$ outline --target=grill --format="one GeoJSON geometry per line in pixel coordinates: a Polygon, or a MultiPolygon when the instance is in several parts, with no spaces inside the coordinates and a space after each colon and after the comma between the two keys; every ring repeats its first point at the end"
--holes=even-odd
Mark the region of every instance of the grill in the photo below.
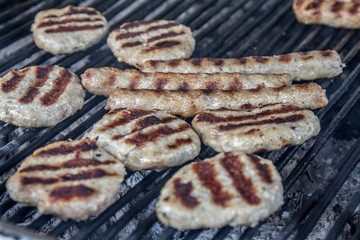
{"type": "MultiPolygon", "coordinates": [[[[316,112],[321,122],[322,129],[319,135],[302,145],[262,154],[273,161],[282,175],[285,193],[285,202],[280,210],[253,228],[243,227],[181,231],[162,225],[156,218],[154,207],[161,188],[178,168],[174,168],[159,172],[152,171],[128,172],[116,202],[100,215],[83,222],[63,221],[51,215],[40,215],[35,208],[22,205],[10,199],[5,187],[5,182],[25,158],[38,148],[55,141],[78,138],[107,112],[103,109],[106,98],[87,93],[84,108],[72,116],[52,128],[27,129],[0,122],[0,236],[35,239],[232,239],[360,239],[360,214],[359,210],[360,196],[360,125],[358,120],[360,116],[359,100],[360,96],[360,30],[337,29],[316,25],[307,26],[297,22],[291,8],[292,1],[274,0],[247,1],[243,0],[201,0],[127,0],[45,1],[33,0],[15,1],[0,1],[0,76],[5,75],[9,70],[34,65],[57,65],[68,68],[79,75],[91,67],[111,66],[125,69],[125,64],[117,62],[103,40],[88,50],[70,55],[55,56],[38,49],[34,44],[29,29],[35,15],[40,10],[63,7],[69,4],[96,7],[108,20],[112,30],[125,22],[143,19],[171,19],[191,27],[197,42],[193,57],[234,57],[281,54],[299,51],[333,49],[339,52],[347,66],[338,78],[316,80],[327,92],[329,104],[316,112]]],[[[197,160],[216,155],[211,148],[202,145],[202,150],[197,160]]]]}

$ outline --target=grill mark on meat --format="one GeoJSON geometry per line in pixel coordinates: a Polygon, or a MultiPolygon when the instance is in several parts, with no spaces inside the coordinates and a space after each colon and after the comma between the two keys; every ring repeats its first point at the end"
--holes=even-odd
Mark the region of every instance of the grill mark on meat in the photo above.
{"type": "Polygon", "coordinates": [[[243,86],[241,82],[238,80],[240,79],[234,78],[233,82],[230,84],[230,90],[233,91],[239,90],[243,88],[243,86]]]}
{"type": "Polygon", "coordinates": [[[143,31],[140,31],[136,32],[123,33],[116,35],[115,39],[118,40],[132,38],[140,35],[144,33],[143,31]]]}
{"type": "Polygon", "coordinates": [[[51,90],[40,99],[41,103],[46,106],[49,106],[55,103],[65,90],[68,84],[70,83],[72,75],[71,74],[67,69],[62,69],[60,73],[60,76],[56,78],[53,82],[53,86],[51,90]]]}
{"type": "Polygon", "coordinates": [[[351,15],[355,15],[358,14],[358,10],[360,6],[360,3],[354,3],[352,7],[350,8],[349,12],[351,15]]]}
{"type": "Polygon", "coordinates": [[[257,88],[256,89],[252,89],[254,90],[258,91],[256,90],[262,89],[266,87],[265,83],[260,83],[262,84],[257,84],[257,88]]]}
{"type": "Polygon", "coordinates": [[[263,117],[275,114],[280,114],[284,113],[301,111],[304,110],[300,108],[293,105],[282,105],[280,108],[274,109],[265,110],[259,113],[252,115],[233,116],[221,117],[216,116],[210,113],[204,112],[199,114],[196,118],[196,122],[203,122],[216,123],[223,122],[240,121],[253,119],[257,119],[263,117]]]}
{"type": "Polygon", "coordinates": [[[154,142],[158,140],[159,138],[168,136],[172,135],[176,133],[182,132],[187,130],[191,127],[187,124],[181,124],[178,129],[173,129],[167,126],[163,126],[151,131],[147,133],[138,133],[134,135],[134,136],[124,141],[129,144],[135,145],[138,147],[142,146],[148,143],[149,142],[154,142]]]}
{"type": "Polygon", "coordinates": [[[63,14],[59,15],[50,15],[43,17],[46,18],[56,18],[64,16],[74,15],[79,14],[96,15],[98,14],[95,10],[84,8],[78,9],[73,6],[70,6],[68,11],[63,14]]]}
{"type": "Polygon", "coordinates": [[[273,183],[272,177],[272,173],[269,167],[266,163],[261,163],[261,162],[260,158],[255,155],[246,153],[248,154],[246,154],[253,163],[255,166],[263,182],[265,182],[269,184],[273,183]]]}
{"type": "Polygon", "coordinates": [[[320,51],[321,55],[325,57],[331,57],[333,54],[333,52],[329,50],[325,50],[327,51],[320,51]]]}
{"type": "Polygon", "coordinates": [[[253,128],[254,129],[251,129],[243,134],[247,135],[251,135],[256,133],[260,131],[261,130],[257,129],[253,128]]]}
{"type": "Polygon", "coordinates": [[[2,91],[8,93],[16,89],[17,86],[22,80],[25,77],[26,73],[31,69],[29,68],[25,68],[21,73],[21,74],[16,70],[12,70],[13,77],[12,77],[8,80],[6,82],[2,83],[2,91]]]}
{"type": "Polygon", "coordinates": [[[190,90],[190,87],[189,86],[185,81],[179,88],[178,90],[181,91],[186,91],[190,90]]]}
{"type": "Polygon", "coordinates": [[[72,186],[65,186],[57,187],[50,192],[49,195],[51,199],[51,201],[60,201],[58,200],[68,201],[74,197],[87,197],[95,193],[95,190],[91,188],[81,184],[80,185],[72,186]]]}
{"type": "Polygon", "coordinates": [[[287,63],[291,61],[292,57],[292,55],[288,54],[283,54],[285,55],[280,55],[279,57],[279,61],[282,62],[287,63]]]}
{"type": "Polygon", "coordinates": [[[175,149],[182,145],[187,144],[191,144],[193,142],[191,138],[188,138],[184,139],[176,139],[174,144],[168,145],[166,146],[170,149],[175,149]]]}
{"type": "Polygon", "coordinates": [[[145,42],[151,42],[166,38],[170,38],[182,35],[186,34],[185,33],[184,31],[178,32],[171,31],[171,32],[161,34],[157,36],[152,37],[146,40],[148,41],[145,42]]]}
{"type": "Polygon", "coordinates": [[[233,184],[242,197],[248,204],[255,205],[259,204],[261,202],[260,198],[256,196],[256,190],[253,186],[251,179],[246,177],[243,172],[244,166],[244,164],[238,160],[237,156],[235,156],[230,152],[226,152],[224,157],[220,162],[223,167],[228,173],[232,179],[233,180],[233,184]]]}
{"type": "MultiPolygon", "coordinates": [[[[173,60],[172,60],[169,62],[169,66],[175,67],[179,65],[180,63],[180,59],[175,59],[173,60]]],[[[156,61],[152,61],[150,62],[155,65],[152,66],[156,66],[157,64],[157,62],[156,61]]]]}
{"type": "Polygon", "coordinates": [[[195,66],[200,66],[202,62],[202,59],[199,58],[195,58],[191,60],[191,64],[195,66]]]}
{"type": "Polygon", "coordinates": [[[322,4],[324,0],[316,0],[314,1],[309,4],[308,5],[305,9],[306,10],[311,10],[313,11],[313,15],[321,15],[321,13],[320,9],[322,4]]]}
{"type": "Polygon", "coordinates": [[[116,141],[116,140],[120,140],[121,139],[125,136],[123,135],[115,135],[111,138],[116,141]]]}
{"type": "Polygon", "coordinates": [[[96,139],[95,139],[90,142],[82,142],[78,144],[74,145],[61,144],[61,145],[57,147],[44,150],[41,151],[36,154],[36,156],[47,155],[63,155],[67,154],[72,153],[78,150],[79,151],[83,152],[95,150],[97,149],[96,139]]]}
{"type": "Polygon", "coordinates": [[[19,101],[24,104],[33,102],[33,101],[35,98],[39,93],[39,88],[43,86],[47,80],[48,78],[49,73],[53,70],[53,66],[49,67],[36,67],[35,70],[35,75],[36,79],[35,80],[35,84],[28,89],[27,91],[19,101]]]}
{"type": "Polygon", "coordinates": [[[133,42],[128,42],[123,44],[122,47],[125,48],[138,46],[142,44],[140,41],[137,41],[133,42]]]}
{"type": "Polygon", "coordinates": [[[137,21],[131,22],[125,24],[120,28],[125,29],[129,29],[138,27],[142,25],[147,25],[153,22],[154,21],[148,20],[141,20],[137,21]]]}
{"type": "Polygon", "coordinates": [[[59,165],[55,165],[41,164],[29,166],[25,168],[20,170],[20,173],[25,172],[42,171],[46,170],[47,171],[54,171],[59,170],[65,168],[73,168],[88,167],[92,166],[109,165],[114,164],[117,162],[112,160],[107,160],[102,162],[95,159],[83,159],[77,158],[79,159],[73,159],[63,163],[59,165]]]}
{"type": "Polygon", "coordinates": [[[171,28],[175,26],[178,26],[179,24],[175,22],[171,23],[161,25],[153,26],[148,28],[147,31],[153,31],[161,29],[166,29],[171,28]]]}
{"type": "Polygon", "coordinates": [[[302,60],[306,61],[312,59],[313,57],[314,56],[310,56],[302,58],[302,60]]]}
{"type": "Polygon", "coordinates": [[[172,40],[170,41],[162,41],[155,44],[150,47],[150,48],[143,50],[145,52],[149,52],[154,51],[159,49],[170,48],[174,46],[182,44],[178,41],[172,40]]]}
{"type": "Polygon", "coordinates": [[[177,120],[177,118],[175,117],[168,117],[161,119],[155,116],[148,116],[150,117],[145,117],[145,118],[138,121],[135,125],[135,127],[133,131],[132,132],[138,131],[151,126],[155,125],[168,123],[172,121],[177,120]]]}
{"type": "Polygon", "coordinates": [[[247,63],[247,58],[243,57],[244,58],[239,58],[238,61],[241,65],[243,65],[247,63]]]}
{"type": "Polygon", "coordinates": [[[221,183],[216,179],[216,172],[214,168],[213,164],[206,162],[198,162],[194,164],[193,164],[192,168],[193,170],[197,175],[203,185],[211,192],[212,198],[215,203],[216,204],[225,207],[228,201],[231,200],[232,196],[227,192],[223,190],[221,183]]]}
{"type": "Polygon", "coordinates": [[[130,82],[130,87],[131,89],[135,89],[139,84],[141,79],[139,76],[136,76],[132,78],[130,82]]]}
{"type": "Polygon", "coordinates": [[[206,84],[206,89],[211,90],[217,90],[219,87],[219,83],[220,85],[219,81],[216,81],[212,82],[206,84]]]}
{"type": "Polygon", "coordinates": [[[268,57],[256,56],[251,57],[257,62],[263,64],[267,63],[270,59],[268,57]]]}
{"type": "Polygon", "coordinates": [[[132,109],[134,110],[129,110],[121,112],[121,118],[116,119],[112,122],[106,126],[102,127],[104,128],[99,129],[99,131],[106,131],[107,129],[111,129],[128,123],[143,116],[145,116],[151,113],[152,113],[152,111],[148,111],[137,109],[132,109]]]}
{"type": "Polygon", "coordinates": [[[160,78],[156,79],[155,85],[157,90],[161,90],[165,88],[163,87],[167,84],[168,80],[167,78],[160,78]]]}
{"type": "Polygon", "coordinates": [[[218,66],[222,66],[224,63],[225,62],[221,59],[214,59],[208,58],[208,60],[213,62],[214,64],[214,65],[218,66]]]}
{"type": "Polygon", "coordinates": [[[47,33],[56,33],[71,32],[82,31],[95,30],[101,28],[105,27],[104,26],[103,24],[98,24],[94,25],[86,25],[78,26],[74,25],[66,26],[59,26],[55,28],[48,29],[43,32],[47,33]]]}
{"type": "Polygon", "coordinates": [[[107,81],[106,85],[109,86],[113,86],[115,84],[116,78],[115,74],[113,73],[107,80],[107,81]]]}
{"type": "Polygon", "coordinates": [[[283,124],[289,122],[296,122],[304,119],[305,118],[303,115],[299,114],[300,115],[293,115],[282,118],[278,118],[262,120],[263,121],[252,122],[236,124],[221,125],[217,128],[221,131],[229,131],[243,127],[250,126],[256,126],[268,124],[283,124]]]}
{"type": "Polygon", "coordinates": [[[42,184],[44,185],[49,184],[53,184],[59,182],[73,181],[84,180],[94,179],[109,176],[115,176],[118,174],[114,173],[110,173],[102,169],[90,169],[92,170],[84,171],[74,174],[66,174],[56,178],[51,178],[31,177],[22,177],[21,180],[22,185],[37,184],[42,184]]]}
{"type": "Polygon", "coordinates": [[[52,21],[52,20],[44,22],[42,22],[36,27],[41,28],[56,25],[64,24],[68,23],[81,22],[89,22],[102,21],[102,18],[98,17],[94,18],[83,18],[67,19],[56,21],[52,21]]]}
{"type": "Polygon", "coordinates": [[[193,186],[191,182],[185,183],[181,183],[181,181],[179,178],[175,178],[173,182],[174,185],[175,195],[181,202],[184,206],[190,208],[194,208],[200,204],[196,197],[191,196],[191,192],[193,191],[193,186]]]}
{"type": "Polygon", "coordinates": [[[331,12],[333,12],[337,17],[341,17],[341,12],[343,9],[343,4],[345,3],[341,2],[336,2],[338,1],[334,2],[332,6],[331,7],[331,12]]]}

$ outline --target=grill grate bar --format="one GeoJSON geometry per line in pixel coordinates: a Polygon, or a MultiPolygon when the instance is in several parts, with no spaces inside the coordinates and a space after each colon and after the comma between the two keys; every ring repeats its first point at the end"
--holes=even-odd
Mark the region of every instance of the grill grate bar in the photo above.
{"type": "Polygon", "coordinates": [[[14,7],[9,9],[5,11],[0,14],[0,22],[3,22],[11,18],[11,15],[23,9],[28,8],[33,5],[41,1],[39,0],[28,0],[28,1],[15,5],[14,7]]]}
{"type": "Polygon", "coordinates": [[[42,215],[34,221],[29,225],[27,227],[34,230],[40,229],[40,227],[41,227],[47,223],[51,218],[52,220],[52,216],[50,215],[42,215]]]}
{"type": "Polygon", "coordinates": [[[200,230],[192,230],[188,232],[188,233],[183,240],[193,240],[197,238],[200,234],[202,231],[203,230],[198,229],[200,230]]]}
{"type": "Polygon", "coordinates": [[[307,222],[298,229],[298,235],[294,238],[299,239],[303,239],[307,236],[318,220],[323,212],[339,190],[346,180],[358,162],[360,158],[360,138],[351,148],[340,162],[339,167],[340,171],[337,175],[328,186],[322,189],[329,189],[324,194],[319,192],[325,192],[321,189],[319,189],[316,194],[310,197],[309,201],[305,201],[304,205],[299,212],[282,231],[278,237],[278,239],[286,239],[291,233],[299,224],[299,223],[309,211],[311,206],[315,202],[317,202],[309,216],[307,222]],[[322,197],[319,199],[320,195],[322,197]]]}
{"type": "Polygon", "coordinates": [[[349,219],[354,213],[359,204],[360,194],[360,192],[356,192],[351,199],[345,210],[344,210],[342,214],[335,223],[333,227],[329,232],[326,238],[328,240],[336,240],[341,231],[344,227],[346,223],[349,219]]]}
{"type": "MultiPolygon", "coordinates": [[[[156,239],[159,240],[167,240],[172,238],[170,237],[174,235],[177,230],[173,228],[169,227],[166,228],[166,229],[162,231],[160,236],[156,239]]],[[[185,238],[184,240],[186,240],[185,238]]]]}
{"type": "Polygon", "coordinates": [[[157,217],[155,212],[154,212],[149,216],[148,216],[146,220],[141,223],[141,227],[138,227],[137,230],[132,233],[127,239],[130,240],[134,240],[141,239],[143,236],[154,223],[155,222],[157,221],[157,217]]]}

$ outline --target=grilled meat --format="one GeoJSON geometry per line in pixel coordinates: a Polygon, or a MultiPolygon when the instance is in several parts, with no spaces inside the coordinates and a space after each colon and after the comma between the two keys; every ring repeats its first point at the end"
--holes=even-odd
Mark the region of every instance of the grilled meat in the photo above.
{"type": "Polygon", "coordinates": [[[317,135],[320,130],[320,124],[318,119],[314,113],[289,104],[274,104],[246,110],[219,110],[202,112],[196,115],[192,122],[192,126],[202,139],[203,143],[214,148],[217,152],[226,151],[244,151],[250,153],[261,151],[277,150],[288,146],[301,144],[310,138],[317,135]]]}
{"type": "Polygon", "coordinates": [[[98,139],[98,145],[121,161],[129,168],[133,170],[152,169],[161,170],[165,168],[180,165],[187,161],[194,159],[200,153],[200,139],[190,125],[183,120],[169,114],[159,111],[147,111],[135,109],[118,109],[110,112],[103,117],[85,137],[98,139]]]}
{"type": "Polygon", "coordinates": [[[109,28],[106,20],[99,12],[92,8],[76,7],[70,5],[62,9],[52,9],[39,12],[36,16],[31,28],[36,45],[42,49],[53,54],[67,54],[86,49],[100,41],[107,33],[109,28]]]}
{"type": "Polygon", "coordinates": [[[160,109],[176,115],[180,115],[186,117],[192,116],[202,111],[214,109],[226,108],[231,109],[241,109],[245,107],[253,107],[266,105],[276,103],[286,103],[293,104],[306,109],[313,109],[325,106],[328,101],[324,90],[318,85],[314,83],[286,86],[279,88],[268,88],[252,90],[230,91],[226,91],[216,90],[212,91],[192,90],[184,92],[180,91],[170,91],[164,90],[160,91],[148,90],[125,90],[121,89],[111,93],[105,109],[128,108],[136,108],[146,110],[160,109]]]}
{"type": "Polygon", "coordinates": [[[95,94],[100,95],[109,96],[110,93],[120,88],[129,89],[172,90],[190,90],[195,89],[214,90],[218,89],[227,90],[256,89],[270,87],[279,87],[291,84],[290,76],[287,74],[276,75],[272,74],[251,74],[229,73],[221,73],[207,74],[203,73],[195,74],[167,73],[144,73],[133,69],[122,70],[114,68],[104,67],[102,68],[91,68],[86,70],[81,76],[82,85],[89,91],[95,94]]]}
{"type": "Polygon", "coordinates": [[[97,146],[96,140],[83,139],[79,141],[65,142],[57,142],[37,150],[23,162],[15,174],[10,177],[6,184],[6,188],[13,200],[33,206],[37,206],[40,214],[49,213],[54,214],[64,219],[84,220],[90,216],[98,214],[106,209],[110,204],[114,202],[117,193],[126,173],[123,164],[109,155],[97,146]]]}
{"type": "Polygon", "coordinates": [[[295,13],[297,20],[303,23],[308,24],[312,24],[317,23],[339,28],[360,28],[360,1],[356,0],[335,0],[331,1],[308,0],[294,0],[293,5],[293,9],[295,13]]]}
{"type": "Polygon", "coordinates": [[[141,21],[130,22],[122,25],[110,34],[107,40],[108,45],[120,63],[123,61],[131,65],[136,66],[148,60],[169,60],[190,57],[195,47],[195,40],[192,36],[190,28],[172,21],[164,20],[157,20],[151,21],[143,20],[141,21]]]}
{"type": "Polygon", "coordinates": [[[19,70],[13,70],[0,79],[1,86],[0,107],[0,120],[5,122],[24,127],[36,127],[51,126],[55,125],[64,119],[72,115],[77,111],[82,108],[84,102],[85,92],[81,85],[78,77],[67,69],[56,66],[46,67],[34,66],[19,70]]]}
{"type": "Polygon", "coordinates": [[[318,51],[300,52],[274,56],[272,57],[254,56],[235,59],[215,59],[205,58],[179,59],[168,61],[146,61],[143,65],[139,66],[142,71],[147,72],[169,72],[192,73],[200,72],[204,73],[227,72],[236,72],[248,74],[260,73],[267,74],[279,74],[286,73],[290,74],[292,80],[313,80],[319,78],[327,78],[336,76],[342,73],[343,64],[340,57],[336,51],[330,50],[325,51],[318,51]]]}
{"type": "Polygon", "coordinates": [[[224,152],[206,160],[188,164],[182,168],[169,180],[161,191],[159,200],[156,206],[156,213],[161,222],[172,227],[179,229],[218,228],[226,225],[235,226],[243,225],[254,226],[261,220],[267,217],[279,208],[283,203],[283,189],[280,176],[271,161],[254,155],[241,152],[224,152]]]}

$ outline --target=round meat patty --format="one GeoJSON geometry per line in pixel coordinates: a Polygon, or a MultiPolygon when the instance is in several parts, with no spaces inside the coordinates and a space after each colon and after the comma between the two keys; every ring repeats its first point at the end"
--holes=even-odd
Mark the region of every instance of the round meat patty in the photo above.
{"type": "Polygon", "coordinates": [[[227,225],[234,226],[244,225],[255,226],[259,221],[264,219],[277,210],[283,203],[283,189],[280,176],[275,167],[271,161],[252,154],[248,154],[243,152],[223,152],[209,159],[188,164],[175,173],[172,177],[165,185],[161,191],[159,200],[156,206],[156,213],[160,221],[169,226],[180,229],[217,228],[227,225]]]}
{"type": "Polygon", "coordinates": [[[159,111],[148,111],[136,109],[118,109],[110,112],[103,117],[85,137],[96,138],[100,147],[124,163],[126,167],[135,170],[150,169],[161,170],[165,168],[180,165],[195,158],[200,153],[200,139],[187,122],[167,113],[159,111]]]}
{"type": "Polygon", "coordinates": [[[123,164],[99,148],[95,140],[83,139],[83,140],[64,142],[64,141],[53,143],[37,150],[23,162],[15,174],[10,177],[6,184],[7,190],[13,200],[33,206],[37,206],[40,213],[45,213],[55,214],[65,220],[69,219],[80,220],[86,219],[103,211],[114,202],[126,172],[123,164]]]}
{"type": "Polygon", "coordinates": [[[84,103],[85,92],[80,83],[80,79],[75,74],[64,68],[57,66],[44,67],[38,66],[33,66],[18,70],[13,70],[0,79],[1,88],[0,103],[0,120],[17,126],[26,127],[38,127],[53,126],[60,122],[64,119],[72,115],[82,107],[84,103]]]}
{"type": "Polygon", "coordinates": [[[39,12],[36,16],[31,28],[36,45],[40,48],[55,55],[60,54],[68,54],[79,51],[84,50],[97,43],[107,34],[109,28],[106,20],[99,12],[92,8],[88,7],[76,7],[70,5],[62,9],[52,9],[39,12]]]}
{"type": "Polygon", "coordinates": [[[195,40],[192,36],[190,28],[172,21],[164,20],[158,20],[150,21],[143,20],[123,24],[119,28],[114,30],[108,37],[107,42],[111,50],[117,58],[119,62],[125,62],[131,65],[140,66],[147,60],[170,60],[190,57],[195,47],[195,40]]]}

